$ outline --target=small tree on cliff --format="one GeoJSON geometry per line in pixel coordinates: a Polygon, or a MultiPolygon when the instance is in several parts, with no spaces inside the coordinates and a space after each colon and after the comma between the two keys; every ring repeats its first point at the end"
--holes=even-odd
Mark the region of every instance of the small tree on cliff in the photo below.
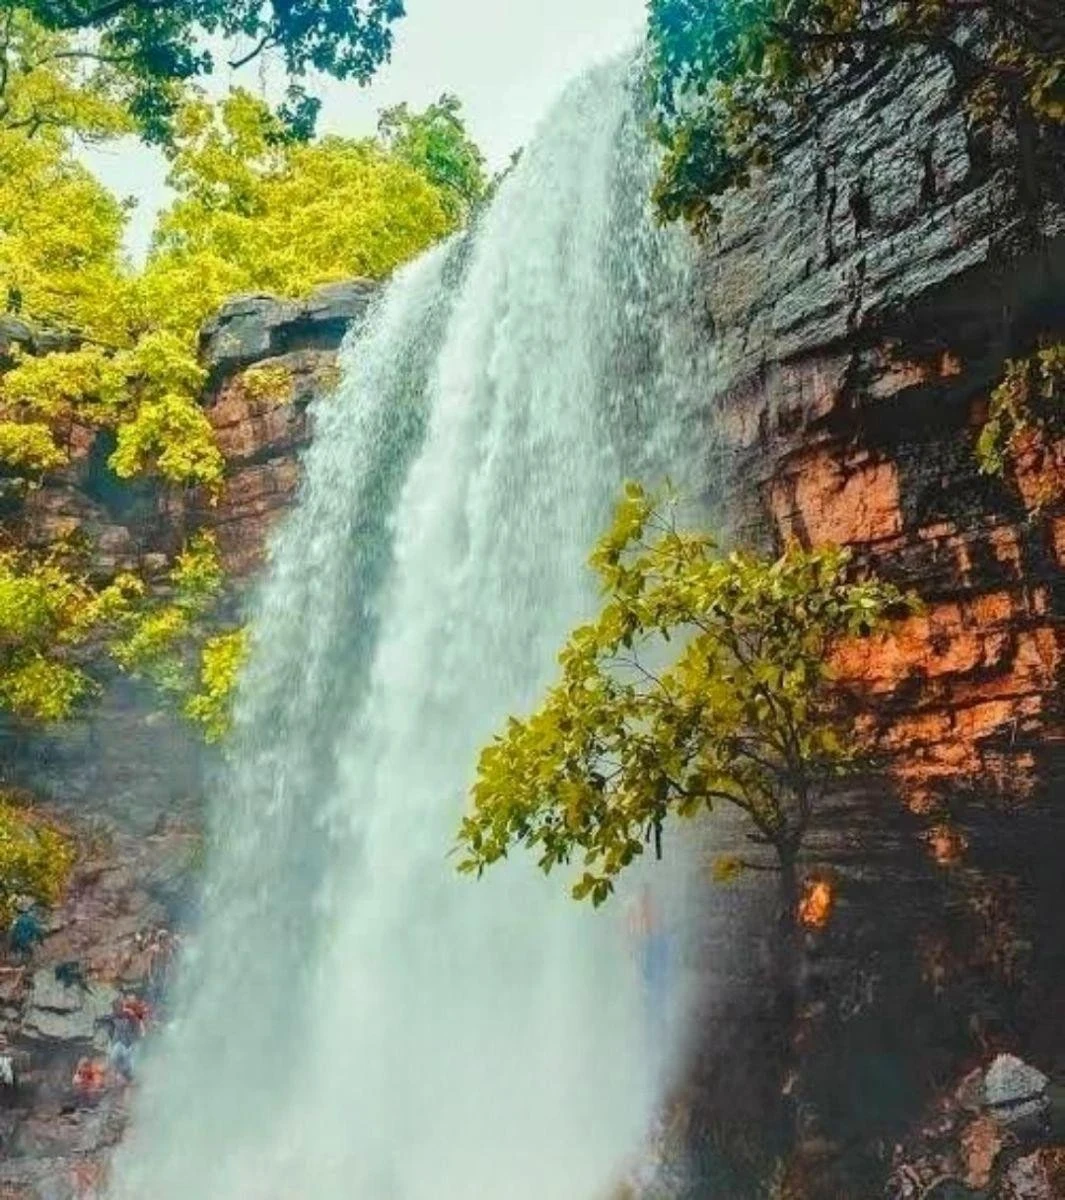
{"type": "MultiPolygon", "coordinates": [[[[719,555],[710,537],[676,528],[672,509],[663,509],[637,485],[629,484],[612,526],[590,559],[602,582],[606,604],[595,621],[574,631],[560,657],[562,677],[535,715],[515,720],[482,753],[472,794],[473,808],[460,827],[461,871],[478,875],[520,845],[535,852],[545,873],[576,860],[584,867],[572,893],[598,905],[611,894],[616,877],[652,844],[658,849],[666,822],[727,806],[745,814],[751,842],[773,848],[793,900],[797,854],[827,781],[855,767],[856,755],[831,686],[830,648],[838,638],[867,636],[908,602],[894,587],[875,581],[851,582],[846,551],[789,549],[774,562],[746,553],[719,555]]],[[[749,864],[733,859],[718,864],[725,876],[749,864]]]]}

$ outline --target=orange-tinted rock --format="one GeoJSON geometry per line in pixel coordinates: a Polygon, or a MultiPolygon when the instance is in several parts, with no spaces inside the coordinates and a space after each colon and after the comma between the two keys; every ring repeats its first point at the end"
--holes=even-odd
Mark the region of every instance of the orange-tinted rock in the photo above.
{"type": "Polygon", "coordinates": [[[771,489],[770,504],[781,533],[785,538],[795,538],[806,545],[848,545],[861,542],[875,542],[896,536],[901,528],[897,474],[892,464],[870,458],[840,463],[826,450],[814,452],[791,465],[783,477],[775,480],[771,489]]]}

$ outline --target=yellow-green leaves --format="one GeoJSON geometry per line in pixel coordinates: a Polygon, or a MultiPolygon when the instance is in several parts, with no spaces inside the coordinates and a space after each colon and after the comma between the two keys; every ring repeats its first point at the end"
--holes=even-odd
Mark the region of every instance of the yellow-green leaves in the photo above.
{"type": "Polygon", "coordinates": [[[264,290],[287,296],[301,296],[320,284],[359,275],[379,279],[454,229],[461,215],[446,203],[450,193],[401,153],[374,141],[328,137],[310,145],[285,140],[266,104],[240,89],[215,108],[200,100],[189,105],[182,116],[170,180],[180,197],[160,222],[150,275],[187,271],[190,263],[203,260],[227,263],[240,281],[226,280],[227,290],[264,290]]]}
{"type": "Polygon", "coordinates": [[[116,450],[109,461],[118,476],[127,478],[150,472],[174,482],[206,485],[211,491],[221,487],[224,470],[224,460],[215,440],[212,427],[195,398],[178,393],[169,393],[157,399],[146,401],[140,405],[132,419],[119,425],[116,450]]]}
{"type": "MultiPolygon", "coordinates": [[[[167,148],[176,200],[159,221],[148,262],[135,270],[126,259],[122,243],[130,206],[112,196],[82,163],[76,146],[132,130],[117,66],[78,57],[85,46],[48,31],[16,7],[5,26],[0,87],[0,310],[27,327],[0,363],[0,465],[14,495],[27,493],[52,471],[83,468],[86,447],[114,443],[108,466],[122,480],[148,476],[217,497],[224,482],[224,460],[202,405],[207,376],[198,359],[199,330],[226,298],[243,291],[302,296],[321,284],[358,275],[380,278],[457,227],[481,187],[480,156],[466,135],[457,101],[449,96],[422,114],[395,109],[377,139],[328,138],[301,144],[259,98],[238,89],[216,105],[193,91],[153,93],[176,118],[167,148]]],[[[60,720],[94,690],[86,665],[106,646],[125,670],[149,676],[180,700],[212,736],[220,736],[241,638],[233,633],[209,641],[199,657],[222,581],[216,552],[201,540],[181,554],[161,595],[147,597],[142,582],[126,578],[105,589],[82,578],[88,561],[64,550],[39,557],[0,553],[0,707],[25,719],[60,720]]],[[[265,405],[290,399],[292,377],[275,366],[247,374],[248,395],[265,405]]]]}
{"type": "Polygon", "coordinates": [[[126,617],[140,592],[140,582],[123,575],[105,589],[95,589],[56,555],[40,561],[29,555],[9,551],[0,553],[0,706],[16,717],[53,722],[67,717],[79,700],[91,692],[93,684],[71,653],[94,640],[107,638],[126,617]]]}
{"type": "Polygon", "coordinates": [[[215,742],[223,739],[230,729],[232,701],[240,671],[247,656],[248,647],[246,630],[239,629],[210,638],[203,647],[200,667],[199,690],[186,701],[184,710],[187,716],[201,725],[208,742],[215,742]]]}
{"type": "Polygon", "coordinates": [[[59,466],[67,461],[67,455],[56,443],[49,425],[38,422],[23,423],[8,421],[0,421],[0,462],[22,473],[40,473],[59,466]]]}
{"type": "Polygon", "coordinates": [[[146,602],[130,613],[122,628],[122,636],[111,644],[112,655],[126,671],[152,679],[161,689],[177,698],[183,714],[200,727],[208,741],[220,741],[228,731],[233,690],[247,651],[246,630],[238,629],[209,634],[209,619],[226,582],[214,536],[202,533],[194,536],[177,558],[169,576],[170,594],[167,600],[146,602]]]}
{"type": "Polygon", "coordinates": [[[1027,431],[1060,427],[1065,407],[1065,343],[1056,343],[1044,347],[1028,358],[1009,361],[1002,381],[992,393],[987,420],[977,441],[977,456],[983,472],[1002,476],[1015,456],[1022,437],[1027,431]]]}
{"type": "Polygon", "coordinates": [[[149,601],[128,614],[122,628],[122,636],[113,641],[110,652],[125,670],[150,676],[159,682],[179,688],[183,673],[182,655],[187,650],[186,641],[193,635],[197,623],[207,615],[220,594],[224,583],[224,576],[214,535],[201,533],[194,536],[177,557],[169,576],[169,597],[164,600],[149,601]]]}
{"type": "Polygon", "coordinates": [[[829,665],[830,649],[841,638],[866,636],[882,625],[891,609],[906,611],[912,604],[895,589],[878,581],[853,579],[848,554],[833,548],[806,552],[793,545],[775,561],[743,552],[720,555],[706,534],[677,527],[675,501],[663,506],[636,485],[628,485],[611,527],[594,551],[590,562],[603,582],[604,602],[596,621],[575,630],[560,655],[561,677],[532,716],[510,720],[501,735],[482,752],[472,792],[472,806],[459,831],[462,872],[478,874],[520,845],[532,851],[544,872],[574,862],[581,869],[573,895],[602,903],[618,875],[651,845],[658,846],[665,824],[728,804],[746,814],[752,839],[773,848],[783,862],[793,861],[826,782],[856,764],[844,720],[836,708],[829,665]]]}
{"type": "Polygon", "coordinates": [[[14,805],[7,799],[0,799],[0,927],[7,928],[15,917],[19,901],[25,899],[48,906],[58,903],[68,882],[74,861],[74,849],[66,836],[39,817],[14,805]]]}

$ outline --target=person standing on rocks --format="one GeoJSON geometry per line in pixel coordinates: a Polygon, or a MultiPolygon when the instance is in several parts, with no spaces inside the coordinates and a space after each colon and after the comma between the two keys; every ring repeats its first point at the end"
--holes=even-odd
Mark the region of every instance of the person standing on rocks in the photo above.
{"type": "Polygon", "coordinates": [[[660,906],[649,884],[644,883],[629,907],[628,930],[632,953],[641,975],[644,990],[649,1053],[657,1069],[661,1064],[667,1029],[672,953],[671,938],[664,925],[660,906]]]}

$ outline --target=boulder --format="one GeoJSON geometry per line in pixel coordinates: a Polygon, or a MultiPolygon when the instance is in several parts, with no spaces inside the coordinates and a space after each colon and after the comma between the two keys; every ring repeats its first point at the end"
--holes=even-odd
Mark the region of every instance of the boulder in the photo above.
{"type": "Polygon", "coordinates": [[[204,328],[200,342],[201,357],[215,385],[251,364],[301,349],[337,349],[350,328],[364,316],[378,286],[372,281],[356,279],[327,285],[315,290],[306,300],[299,302],[283,300],[267,294],[243,295],[230,300],[204,328]]]}
{"type": "Polygon", "coordinates": [[[1011,1163],[995,1193],[995,1200],[1060,1200],[1065,1194],[1065,1151],[1058,1148],[1040,1150],[1016,1159],[1011,1163]]]}
{"type": "Polygon", "coordinates": [[[1049,1109],[1048,1089],[1049,1079],[1040,1071],[1013,1055],[999,1054],[989,1068],[984,1079],[985,1104],[990,1114],[1002,1125],[1013,1127],[1043,1120],[1049,1109]]]}
{"type": "Polygon", "coordinates": [[[28,1037],[68,1042],[92,1042],[96,1034],[99,1022],[110,1013],[118,992],[113,988],[96,985],[83,987],[78,984],[65,984],[57,979],[54,968],[43,968],[35,973],[22,1028],[28,1037]]]}

